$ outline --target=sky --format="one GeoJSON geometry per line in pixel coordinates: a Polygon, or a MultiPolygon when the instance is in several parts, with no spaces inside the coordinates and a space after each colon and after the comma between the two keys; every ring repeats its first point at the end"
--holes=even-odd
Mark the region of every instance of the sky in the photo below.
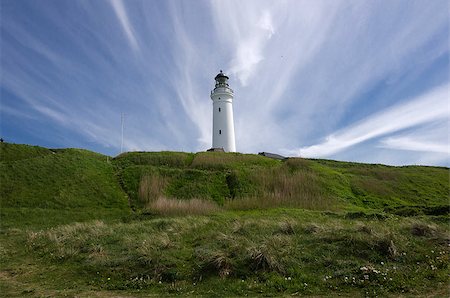
{"type": "Polygon", "coordinates": [[[253,0],[224,1],[220,0],[125,0],[1,0],[1,25],[0,136],[8,142],[38,145],[53,148],[70,147],[83,148],[114,156],[120,153],[122,144],[121,121],[123,115],[123,151],[204,151],[212,146],[212,102],[209,96],[214,86],[214,77],[221,69],[228,75],[235,94],[233,103],[237,151],[245,153],[271,152],[292,156],[395,165],[421,165],[450,166],[449,127],[450,123],[449,2],[437,0],[389,0],[371,1],[349,0],[279,0],[275,1],[253,0]]]}

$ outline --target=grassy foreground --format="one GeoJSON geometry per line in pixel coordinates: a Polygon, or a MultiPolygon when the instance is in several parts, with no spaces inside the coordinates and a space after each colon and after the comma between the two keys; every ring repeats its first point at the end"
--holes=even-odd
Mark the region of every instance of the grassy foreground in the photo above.
{"type": "Polygon", "coordinates": [[[318,160],[290,159],[283,162],[252,155],[204,153],[126,153],[114,159],[84,150],[71,149],[53,150],[22,145],[1,144],[0,165],[1,224],[0,237],[0,292],[2,296],[61,297],[168,296],[172,295],[193,296],[288,296],[295,295],[330,296],[417,296],[448,297],[450,239],[448,222],[449,168],[423,167],[392,167],[318,160]]]}

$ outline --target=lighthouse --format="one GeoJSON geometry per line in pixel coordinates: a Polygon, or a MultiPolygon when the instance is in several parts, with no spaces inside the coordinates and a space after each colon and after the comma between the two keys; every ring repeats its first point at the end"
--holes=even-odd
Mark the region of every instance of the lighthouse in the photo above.
{"type": "Polygon", "coordinates": [[[210,96],[213,102],[213,123],[212,146],[213,149],[218,149],[222,148],[225,152],[236,152],[234,126],[232,102],[233,103],[234,92],[229,86],[228,81],[229,77],[227,76],[220,69],[220,73],[215,78],[215,87],[211,92],[210,96]]]}

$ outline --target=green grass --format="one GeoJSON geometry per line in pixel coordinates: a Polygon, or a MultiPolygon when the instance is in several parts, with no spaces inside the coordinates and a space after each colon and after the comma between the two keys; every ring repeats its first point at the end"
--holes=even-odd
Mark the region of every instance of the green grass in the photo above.
{"type": "Polygon", "coordinates": [[[123,154],[113,159],[103,155],[79,149],[51,149],[2,143],[0,153],[0,291],[4,297],[41,296],[111,297],[116,296],[253,296],[257,295],[272,296],[309,295],[316,296],[449,296],[448,282],[449,270],[449,169],[436,167],[399,167],[296,158],[280,161],[256,155],[233,153],[136,152],[123,154]]]}
{"type": "Polygon", "coordinates": [[[324,160],[310,160],[298,158],[291,158],[283,162],[256,155],[212,152],[189,154],[174,153],[173,162],[169,162],[168,152],[153,153],[137,153],[119,156],[113,162],[117,168],[124,189],[129,196],[134,209],[144,208],[146,200],[139,197],[139,191],[143,177],[166,180],[165,186],[152,192],[169,198],[184,199],[200,198],[213,200],[221,206],[225,204],[233,209],[249,209],[268,208],[284,206],[317,210],[336,210],[359,211],[370,210],[400,214],[426,214],[433,210],[439,211],[436,215],[448,215],[449,187],[449,168],[411,166],[407,167],[393,167],[378,165],[339,162],[324,160]],[[166,162],[154,162],[163,160],[166,162]]]}
{"type": "Polygon", "coordinates": [[[0,162],[14,161],[18,160],[27,159],[44,156],[54,153],[52,151],[46,148],[41,147],[37,146],[31,146],[19,144],[0,143],[0,162]]]}
{"type": "MultiPolygon", "coordinates": [[[[64,272],[69,283],[65,284],[60,280],[46,280],[47,284],[41,288],[55,288],[66,291],[95,289],[135,295],[155,294],[234,296],[262,294],[272,296],[297,294],[379,296],[407,293],[411,295],[440,290],[439,294],[445,294],[448,275],[448,227],[444,224],[431,222],[425,218],[405,218],[390,216],[383,220],[352,220],[343,215],[293,209],[273,209],[269,211],[229,212],[208,216],[174,217],[111,223],[100,221],[64,225],[41,231],[13,231],[25,237],[26,251],[36,265],[44,267],[30,275],[33,281],[42,269],[50,267],[54,270],[64,272]],[[66,268],[71,268],[72,274],[66,272],[66,268]]],[[[13,251],[5,250],[3,256],[11,258],[13,251]]],[[[24,282],[24,278],[18,275],[18,282],[24,282]]]]}
{"type": "Polygon", "coordinates": [[[53,216],[47,216],[53,214],[64,219],[58,214],[65,214],[67,218],[64,222],[95,218],[97,212],[100,219],[106,214],[115,214],[126,217],[129,213],[127,197],[118,184],[112,164],[108,162],[106,156],[80,149],[68,149],[48,150],[51,154],[40,154],[45,150],[39,150],[34,147],[1,143],[2,152],[7,151],[11,153],[0,161],[0,171],[1,223],[2,227],[27,225],[27,223],[46,222],[53,222],[53,216]],[[14,159],[10,154],[16,150],[21,159],[14,159]],[[27,152],[39,152],[39,154],[32,154],[27,158],[22,158],[27,152]],[[12,151],[13,146],[18,146],[12,151]]]}

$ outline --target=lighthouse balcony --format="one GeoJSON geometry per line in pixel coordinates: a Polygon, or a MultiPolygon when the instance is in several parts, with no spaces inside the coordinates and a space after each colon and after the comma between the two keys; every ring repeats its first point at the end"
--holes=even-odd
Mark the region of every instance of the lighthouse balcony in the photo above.
{"type": "Polygon", "coordinates": [[[231,88],[227,87],[221,87],[223,86],[219,87],[213,88],[215,89],[211,91],[211,94],[216,93],[229,93],[233,94],[234,92],[231,88]]]}

